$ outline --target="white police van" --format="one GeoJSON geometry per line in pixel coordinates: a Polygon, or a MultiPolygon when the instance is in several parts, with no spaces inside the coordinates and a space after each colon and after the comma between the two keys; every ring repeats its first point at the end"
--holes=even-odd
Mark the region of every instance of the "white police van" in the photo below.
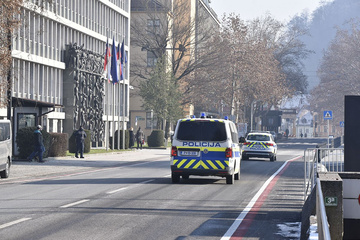
{"type": "Polygon", "coordinates": [[[10,173],[10,167],[12,163],[12,139],[11,124],[10,120],[0,120],[0,177],[3,178],[8,178],[10,173]]]}
{"type": "Polygon", "coordinates": [[[241,154],[237,129],[234,123],[226,118],[224,119],[218,119],[206,118],[203,113],[200,118],[187,118],[178,120],[172,141],[171,160],[170,162],[172,182],[176,183],[180,181],[180,176],[184,179],[188,179],[190,175],[209,176],[215,176],[226,177],[226,184],[233,184],[234,180],[239,180],[240,176],[240,172],[241,154]]]}

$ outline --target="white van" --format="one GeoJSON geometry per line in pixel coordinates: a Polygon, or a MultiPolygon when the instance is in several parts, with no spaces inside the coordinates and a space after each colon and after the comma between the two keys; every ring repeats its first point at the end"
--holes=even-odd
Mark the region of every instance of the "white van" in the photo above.
{"type": "Polygon", "coordinates": [[[188,179],[190,175],[211,176],[217,176],[226,177],[226,184],[233,184],[234,180],[239,180],[240,176],[240,172],[241,154],[237,129],[234,123],[226,118],[224,119],[218,119],[206,118],[203,113],[200,118],[188,118],[178,120],[172,142],[171,161],[170,160],[172,182],[176,183],[180,181],[180,176],[184,179],[188,179]]]}
{"type": "Polygon", "coordinates": [[[3,178],[8,178],[10,173],[10,169],[12,162],[12,137],[11,124],[10,120],[0,120],[0,177],[3,178]]]}

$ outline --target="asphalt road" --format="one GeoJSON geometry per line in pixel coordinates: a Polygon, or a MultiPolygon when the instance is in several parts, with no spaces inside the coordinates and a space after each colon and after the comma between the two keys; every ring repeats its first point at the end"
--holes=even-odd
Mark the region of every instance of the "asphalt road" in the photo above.
{"type": "Polygon", "coordinates": [[[187,180],[183,180],[178,184],[171,184],[169,161],[169,150],[140,150],[118,154],[88,155],[85,159],[67,158],[50,159],[44,163],[13,162],[10,179],[0,179],[0,231],[1,239],[110,239],[179,239],[299,239],[300,226],[299,226],[303,195],[303,163],[301,157],[304,149],[315,146],[321,139],[290,139],[279,144],[277,162],[271,162],[267,159],[252,159],[242,162],[240,180],[233,185],[227,185],[225,179],[217,177],[202,177],[192,176],[187,180]]]}

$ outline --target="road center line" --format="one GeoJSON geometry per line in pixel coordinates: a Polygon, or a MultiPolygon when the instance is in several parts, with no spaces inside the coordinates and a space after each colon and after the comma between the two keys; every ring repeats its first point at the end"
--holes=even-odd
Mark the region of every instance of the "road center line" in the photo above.
{"type": "MultiPolygon", "coordinates": [[[[228,230],[221,239],[222,240],[228,240],[232,238],[234,234],[238,229],[240,225],[246,217],[249,212],[250,214],[252,210],[257,203],[256,209],[257,207],[257,210],[251,214],[252,215],[248,217],[250,221],[247,221],[246,224],[251,224],[253,218],[255,217],[256,213],[261,206],[259,205],[258,201],[261,196],[262,198],[266,189],[267,194],[268,193],[269,193],[271,189],[267,189],[267,187],[271,184],[271,188],[273,187],[276,182],[277,181],[273,181],[276,177],[286,169],[290,163],[290,162],[295,161],[295,160],[300,158],[301,157],[297,157],[295,158],[287,161],[268,179],[250,201],[243,211],[240,214],[228,230]]],[[[246,231],[247,229],[241,229],[239,235],[244,234],[244,230],[246,231]]],[[[241,239],[242,239],[242,236],[235,236],[241,239]]]]}
{"type": "Polygon", "coordinates": [[[128,189],[128,187],[123,187],[125,188],[122,188],[114,190],[107,192],[107,194],[111,194],[124,190],[128,189]]]}
{"type": "MultiPolygon", "coordinates": [[[[125,187],[117,189],[107,192],[107,194],[111,194],[121,191],[131,188],[132,187],[125,187]]],[[[153,179],[145,181],[135,184],[135,186],[136,186],[144,184],[151,182],[152,182],[155,180],[153,179]]]]}
{"type": "Polygon", "coordinates": [[[16,224],[32,219],[30,218],[22,218],[17,220],[1,225],[0,224],[0,229],[2,229],[16,224]]]}
{"type": "Polygon", "coordinates": [[[76,205],[86,202],[91,201],[89,199],[85,199],[83,200],[82,200],[72,203],[65,205],[59,207],[61,208],[66,208],[76,205]]]}

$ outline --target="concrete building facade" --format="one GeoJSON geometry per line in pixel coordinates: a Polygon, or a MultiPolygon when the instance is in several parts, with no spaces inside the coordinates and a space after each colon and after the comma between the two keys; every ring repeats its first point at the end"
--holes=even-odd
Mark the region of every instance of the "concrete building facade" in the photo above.
{"type": "MultiPolygon", "coordinates": [[[[21,127],[42,125],[46,131],[72,134],[80,125],[91,131],[91,136],[93,147],[107,147],[109,136],[113,136],[114,130],[124,128],[129,118],[129,74],[130,58],[125,67],[125,80],[115,86],[102,76],[104,63],[104,57],[106,42],[112,43],[112,39],[116,39],[116,45],[124,41],[126,51],[129,57],[130,33],[130,0],[54,0],[39,7],[37,0],[28,0],[24,2],[22,11],[19,17],[22,23],[21,27],[13,34],[12,45],[13,68],[12,75],[12,117],[14,136],[21,127]]],[[[2,118],[7,117],[3,109],[0,113],[2,118]]],[[[14,148],[16,153],[16,143],[14,148]]]]}

